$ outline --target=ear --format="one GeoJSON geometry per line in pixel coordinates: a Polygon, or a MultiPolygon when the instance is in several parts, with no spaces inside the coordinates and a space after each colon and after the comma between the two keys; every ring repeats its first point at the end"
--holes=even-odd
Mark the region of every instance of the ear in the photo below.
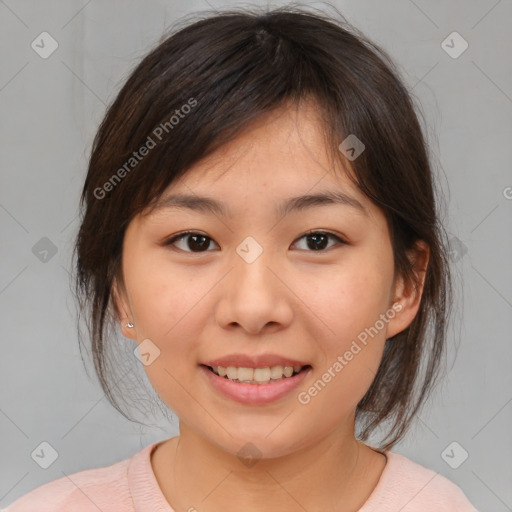
{"type": "Polygon", "coordinates": [[[115,312],[119,321],[120,321],[121,329],[123,335],[128,338],[137,339],[135,327],[130,328],[125,326],[129,322],[133,322],[131,312],[124,287],[118,283],[117,278],[114,278],[112,288],[112,300],[115,312]],[[129,311],[129,314],[125,313],[129,311]]]}
{"type": "Polygon", "coordinates": [[[417,240],[408,253],[408,257],[417,282],[406,283],[403,276],[399,276],[394,287],[394,299],[390,305],[394,309],[396,313],[394,317],[388,324],[388,328],[386,332],[386,338],[390,338],[406,329],[413,321],[418,311],[420,305],[423,292],[425,279],[430,253],[430,249],[427,243],[422,240],[417,240]]]}

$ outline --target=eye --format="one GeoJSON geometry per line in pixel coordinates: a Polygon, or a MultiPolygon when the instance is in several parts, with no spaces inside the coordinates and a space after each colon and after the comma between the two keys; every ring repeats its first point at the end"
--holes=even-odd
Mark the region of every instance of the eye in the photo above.
{"type": "Polygon", "coordinates": [[[210,244],[209,241],[214,241],[209,237],[196,231],[187,231],[179,234],[169,239],[163,243],[164,246],[173,245],[177,244],[175,242],[180,242],[184,239],[188,239],[188,243],[184,244],[187,248],[192,250],[183,249],[179,249],[188,252],[205,252],[204,249],[208,248],[210,244]]]}
{"type": "Polygon", "coordinates": [[[310,241],[312,243],[306,243],[307,248],[312,248],[313,252],[323,251],[326,247],[325,241],[331,238],[342,244],[347,244],[344,240],[338,236],[332,233],[323,231],[311,231],[303,235],[297,240],[305,239],[309,242],[310,241]]]}
{"type": "MultiPolygon", "coordinates": [[[[193,231],[186,231],[174,236],[162,243],[165,246],[175,245],[180,242],[187,238],[189,243],[185,243],[185,248],[177,248],[186,252],[206,252],[210,245],[211,238],[201,233],[193,231]]],[[[306,239],[309,243],[306,244],[308,248],[315,252],[321,252],[326,249],[325,241],[330,238],[341,244],[347,244],[344,240],[338,236],[332,233],[323,231],[310,231],[297,240],[306,239]]]]}

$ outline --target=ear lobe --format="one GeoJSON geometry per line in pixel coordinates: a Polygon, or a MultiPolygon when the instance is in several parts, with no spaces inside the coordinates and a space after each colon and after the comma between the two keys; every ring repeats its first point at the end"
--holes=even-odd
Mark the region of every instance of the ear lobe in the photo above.
{"type": "Polygon", "coordinates": [[[125,312],[130,310],[130,309],[125,298],[125,293],[122,291],[120,291],[121,285],[120,287],[116,278],[114,278],[112,286],[112,301],[115,312],[117,314],[117,318],[121,323],[121,329],[124,336],[132,338],[134,334],[132,329],[127,328],[125,324],[129,322],[129,315],[125,312]]]}
{"type": "Polygon", "coordinates": [[[411,323],[414,319],[418,311],[420,305],[424,287],[426,272],[428,265],[430,249],[427,243],[419,239],[408,253],[409,260],[411,263],[410,267],[414,274],[412,282],[405,282],[404,276],[399,276],[395,288],[394,303],[399,303],[401,308],[392,322],[389,323],[387,333],[387,339],[405,330],[411,323]]]}
{"type": "Polygon", "coordinates": [[[424,284],[429,258],[430,250],[426,242],[420,240],[415,243],[413,248],[408,253],[409,262],[411,262],[410,267],[414,273],[415,281],[409,284],[406,288],[402,290],[402,294],[408,297],[410,301],[415,303],[420,301],[423,291],[424,284]]]}

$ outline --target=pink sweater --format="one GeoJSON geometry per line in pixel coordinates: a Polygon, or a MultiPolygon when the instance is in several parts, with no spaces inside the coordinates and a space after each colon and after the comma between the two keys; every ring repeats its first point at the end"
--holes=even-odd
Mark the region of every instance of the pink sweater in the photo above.
{"type": "MultiPolygon", "coordinates": [[[[109,466],[80,471],[42,485],[22,496],[1,512],[106,512],[175,512],[166,500],[159,487],[150,462],[150,454],[158,443],[154,443],[144,448],[129,458],[109,466]]],[[[388,461],[377,485],[373,492],[359,512],[452,512],[478,512],[470,503],[461,489],[445,477],[410,460],[399,454],[386,451],[388,461]]]]}

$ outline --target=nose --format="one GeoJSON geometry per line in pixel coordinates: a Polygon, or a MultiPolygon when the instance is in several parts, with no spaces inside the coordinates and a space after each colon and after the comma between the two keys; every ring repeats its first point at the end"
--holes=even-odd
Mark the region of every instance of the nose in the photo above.
{"type": "Polygon", "coordinates": [[[293,310],[292,306],[293,294],[283,279],[275,263],[270,257],[270,251],[264,251],[255,258],[246,258],[243,252],[233,257],[233,268],[223,280],[218,290],[219,296],[216,309],[216,319],[219,325],[226,329],[232,329],[237,326],[250,334],[261,334],[265,332],[272,332],[285,328],[291,323],[293,316],[293,310]]]}

